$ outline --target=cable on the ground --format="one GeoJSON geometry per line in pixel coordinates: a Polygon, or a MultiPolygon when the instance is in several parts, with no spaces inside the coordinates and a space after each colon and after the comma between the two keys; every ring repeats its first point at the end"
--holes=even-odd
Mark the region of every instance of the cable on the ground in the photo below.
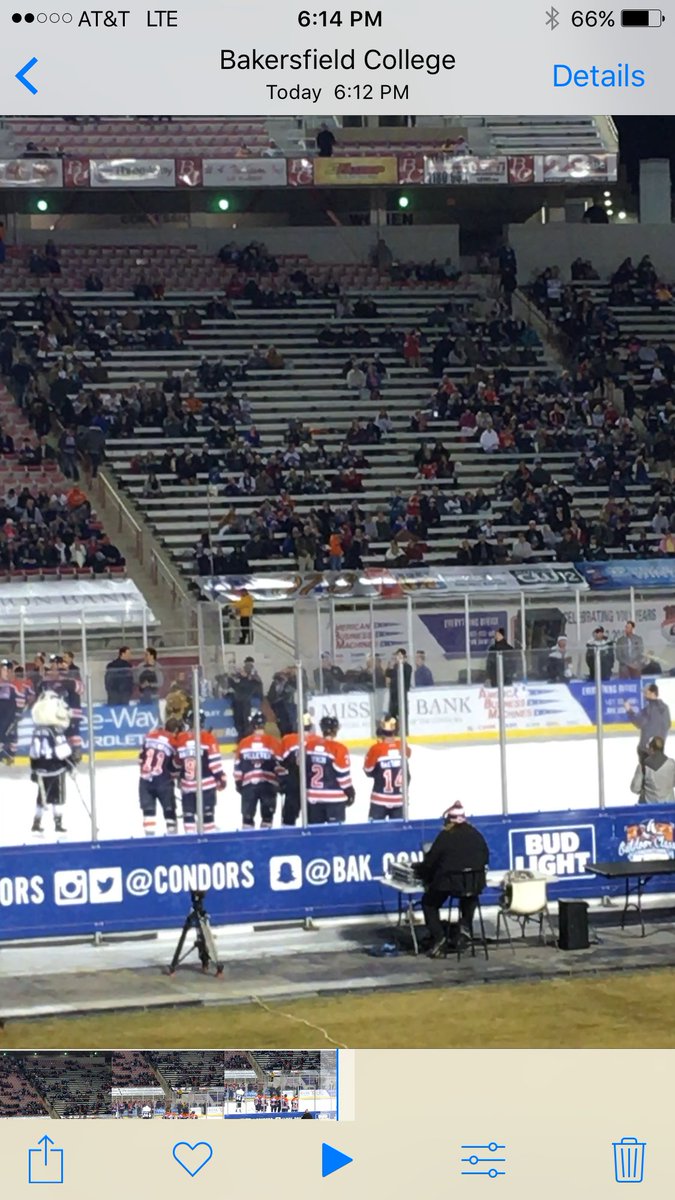
{"type": "Polygon", "coordinates": [[[292,1014],[280,1009],[275,1009],[271,1008],[258,997],[254,995],[250,998],[266,1012],[271,1015],[284,1017],[293,1022],[304,1025],[313,1030],[321,1034],[327,1042],[336,1047],[342,1049],[349,1049],[346,1045],[332,1038],[324,1028],[314,1024],[306,1019],[297,1017],[292,1014]]]}

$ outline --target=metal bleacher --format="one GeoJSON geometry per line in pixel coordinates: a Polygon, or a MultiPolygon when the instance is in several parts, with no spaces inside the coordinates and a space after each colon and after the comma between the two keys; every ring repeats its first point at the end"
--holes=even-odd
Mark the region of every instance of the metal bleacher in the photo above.
{"type": "Polygon", "coordinates": [[[164,123],[153,117],[106,117],[95,120],[80,118],[75,122],[66,117],[21,117],[5,119],[6,129],[16,142],[19,152],[29,141],[53,154],[60,150],[70,156],[99,157],[130,155],[174,156],[234,157],[243,141],[251,154],[262,153],[269,143],[269,136],[264,117],[214,117],[174,118],[164,123]]]}
{"type": "MultiPolygon", "coordinates": [[[[320,347],[316,332],[323,324],[344,325],[328,299],[300,299],[295,309],[252,309],[248,302],[235,302],[236,320],[207,319],[205,291],[179,290],[162,303],[171,310],[191,305],[200,317],[199,327],[186,330],[180,349],[156,351],[134,346],[112,350],[106,363],[107,383],[84,386],[123,394],[137,381],[160,383],[168,369],[179,374],[197,368],[202,358],[220,360],[234,368],[255,345],[276,347],[286,360],[284,370],[252,369],[234,391],[247,394],[264,454],[283,448],[290,420],[302,420],[329,450],[338,450],[354,417],[373,418],[381,405],[349,391],[341,371],[350,355],[366,359],[379,352],[388,370],[381,403],[392,418],[393,432],[381,442],[363,447],[368,464],[361,470],[363,489],[353,495],[342,492],[295,495],[294,511],[300,518],[325,501],[345,509],[354,499],[370,515],[387,508],[392,492],[400,486],[406,499],[413,490],[432,489],[435,482],[417,479],[413,458],[421,443],[442,441],[455,468],[455,484],[444,486],[458,494],[482,488],[490,498],[490,510],[482,513],[510,543],[522,525],[499,523],[509,502],[498,497],[502,476],[535,456],[515,452],[486,455],[476,441],[463,438],[455,420],[433,420],[424,434],[410,429],[411,414],[426,407],[438,381],[425,361],[420,367],[408,367],[399,350],[378,342],[387,325],[404,332],[419,326],[427,334],[426,357],[437,335],[426,323],[431,309],[451,301],[453,311],[483,322],[486,309],[479,280],[464,280],[456,286],[386,287],[376,290],[377,277],[370,267],[311,268],[313,277],[332,270],[342,292],[352,297],[366,291],[376,298],[378,316],[348,321],[368,329],[373,345],[364,349],[320,347]]],[[[208,472],[200,472],[195,483],[182,483],[169,472],[158,473],[161,495],[144,495],[147,472],[139,469],[138,460],[149,453],[203,446],[207,427],[198,417],[196,434],[178,439],[167,437],[160,427],[137,425],[133,437],[110,436],[107,446],[108,465],[121,489],[132,497],[159,541],[189,577],[195,578],[195,546],[201,532],[214,531],[230,510],[249,518],[266,498],[258,495],[227,495],[209,485],[208,472]]],[[[545,464],[558,482],[573,491],[575,508],[587,519],[595,519],[607,498],[607,487],[574,487],[573,467],[577,451],[547,453],[545,464]]],[[[430,566],[452,562],[476,517],[444,513],[439,528],[430,533],[425,561],[430,566]]],[[[508,364],[513,384],[557,375],[561,365],[540,345],[525,360],[508,364]]],[[[133,307],[133,302],[105,294],[72,294],[74,308],[105,314],[133,307]]],[[[648,533],[649,486],[630,486],[630,499],[636,515],[631,527],[648,533]]],[[[273,560],[249,558],[253,570],[293,568],[296,560],[278,555],[273,560]]],[[[365,566],[383,566],[387,543],[371,540],[365,566]]],[[[478,368],[488,380],[503,352],[495,350],[478,368]]],[[[227,547],[242,545],[250,536],[244,533],[227,533],[227,547]]],[[[7,291],[0,299],[0,313],[16,304],[17,294],[7,291]]],[[[448,372],[458,382],[467,377],[467,367],[457,365],[448,372]]],[[[650,330],[652,317],[643,312],[629,317],[645,321],[650,330]]],[[[214,466],[223,453],[212,448],[209,453],[214,466]]],[[[196,390],[196,399],[206,401],[209,394],[196,390]]],[[[77,350],[85,363],[93,353],[77,350]]]]}

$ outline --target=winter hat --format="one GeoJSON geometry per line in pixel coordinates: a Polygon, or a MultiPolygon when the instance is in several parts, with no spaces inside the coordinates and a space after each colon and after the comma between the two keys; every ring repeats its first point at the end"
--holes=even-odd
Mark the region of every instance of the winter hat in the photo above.
{"type": "Polygon", "coordinates": [[[466,814],[462,802],[458,800],[448,809],[444,812],[443,817],[444,821],[454,824],[460,824],[466,822],[466,814]]]}

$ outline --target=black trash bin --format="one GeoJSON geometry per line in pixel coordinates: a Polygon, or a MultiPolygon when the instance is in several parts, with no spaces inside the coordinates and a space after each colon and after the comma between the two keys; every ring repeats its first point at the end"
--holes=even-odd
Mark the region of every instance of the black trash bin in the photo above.
{"type": "Polygon", "coordinates": [[[578,900],[561,900],[558,905],[559,921],[559,934],[558,945],[561,950],[579,950],[589,948],[588,902],[578,900]]]}

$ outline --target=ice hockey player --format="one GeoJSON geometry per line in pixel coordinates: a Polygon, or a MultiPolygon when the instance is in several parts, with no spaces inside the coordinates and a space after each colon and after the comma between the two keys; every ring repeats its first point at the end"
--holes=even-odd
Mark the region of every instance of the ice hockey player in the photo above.
{"type": "Polygon", "coordinates": [[[14,675],[14,663],[8,659],[1,659],[0,664],[0,764],[13,765],[17,749],[17,731],[18,721],[25,706],[25,699],[21,686],[17,684],[14,675]]]}
{"type": "MultiPolygon", "coordinates": [[[[281,813],[282,825],[287,826],[295,826],[301,811],[300,778],[298,761],[299,733],[292,733],[284,736],[281,745],[281,761],[284,772],[281,785],[284,792],[284,800],[281,813]]],[[[310,714],[306,712],[303,717],[304,732],[306,738],[315,731],[310,714]]]]}
{"type": "Polygon", "coordinates": [[[175,760],[176,738],[183,728],[177,718],[168,718],[165,723],[151,730],[145,735],[139,757],[140,764],[139,801],[143,817],[143,828],[146,836],[156,835],[157,815],[157,804],[161,807],[164,818],[166,834],[173,835],[177,834],[176,787],[176,767],[175,760]]]}
{"type": "Polygon", "coordinates": [[[354,803],[355,795],[352,783],[349,751],[343,743],[336,740],[339,732],[339,723],[336,717],[324,716],[320,721],[321,734],[310,734],[306,743],[306,766],[308,817],[308,824],[331,823],[343,823],[346,819],[346,808],[354,803]]]}
{"type": "Polygon", "coordinates": [[[76,764],[82,760],[82,749],[81,724],[83,717],[82,702],[84,694],[84,682],[72,651],[64,651],[60,672],[65,690],[64,697],[71,711],[71,725],[67,733],[68,740],[73,750],[73,760],[76,764]]]}
{"type": "Polygon", "coordinates": [[[241,797],[242,824],[244,829],[255,829],[256,813],[260,805],[261,828],[271,828],[276,810],[280,781],[284,771],[282,764],[282,746],[278,740],[265,733],[265,718],[261,712],[253,712],[249,720],[249,733],[238,743],[234,767],[235,786],[241,797]]]}
{"type": "Polygon", "coordinates": [[[27,674],[23,666],[16,664],[14,668],[14,677],[15,683],[23,698],[23,712],[29,712],[36,698],[36,692],[30,677],[27,674]]]}
{"type": "MultiPolygon", "coordinates": [[[[372,781],[372,787],[369,820],[403,819],[403,785],[402,748],[398,733],[398,721],[396,717],[385,716],[377,726],[377,741],[369,748],[364,763],[364,772],[372,781]]],[[[410,758],[410,747],[406,746],[406,757],[410,758]]]]}
{"type": "MultiPolygon", "coordinates": [[[[184,829],[186,833],[197,833],[197,804],[196,743],[194,731],[194,713],[190,706],[185,712],[184,727],[175,737],[174,757],[182,796],[184,829]]],[[[204,728],[204,714],[200,713],[201,774],[203,805],[203,826],[206,833],[215,831],[215,815],[216,793],[225,789],[226,782],[220,749],[213,732],[204,728]]]]}
{"type": "Polygon", "coordinates": [[[32,828],[33,833],[43,833],[42,821],[47,805],[52,807],[55,831],[60,834],[65,832],[61,810],[65,802],[64,774],[73,770],[72,751],[65,734],[70,724],[71,715],[62,697],[53,692],[43,691],[34,704],[32,712],[33,728],[29,753],[30,757],[31,779],[38,784],[37,802],[32,828]]]}

